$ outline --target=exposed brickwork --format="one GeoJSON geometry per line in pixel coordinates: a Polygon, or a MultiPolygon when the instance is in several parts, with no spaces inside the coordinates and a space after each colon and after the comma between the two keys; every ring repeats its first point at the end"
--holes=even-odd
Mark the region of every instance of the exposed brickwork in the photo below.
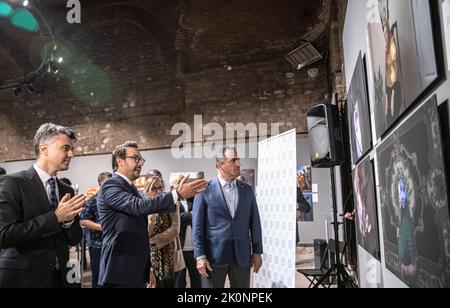
{"type": "Polygon", "coordinates": [[[347,3],[347,0],[334,0],[332,3],[331,10],[336,13],[330,15],[330,25],[329,46],[330,50],[329,59],[329,64],[331,77],[330,83],[333,93],[338,93],[338,101],[341,102],[345,100],[347,96],[345,73],[343,49],[343,33],[347,3]]]}
{"type": "MultiPolygon", "coordinates": [[[[227,122],[260,123],[280,122],[281,131],[297,128],[298,132],[306,132],[306,113],[309,108],[326,100],[329,86],[326,60],[298,72],[284,60],[283,55],[299,45],[303,37],[310,40],[325,53],[330,1],[265,0],[225,1],[216,0],[196,1],[136,1],[122,3],[121,11],[113,11],[114,1],[100,1],[86,7],[86,24],[70,26],[64,25],[65,9],[53,6],[50,13],[58,29],[56,37],[69,50],[58,81],[46,76],[35,84],[42,93],[28,93],[24,88],[21,95],[15,96],[9,91],[0,91],[0,161],[34,158],[31,142],[34,133],[41,123],[49,121],[71,126],[78,133],[77,154],[109,153],[116,144],[135,138],[145,149],[168,147],[176,137],[169,134],[171,127],[178,122],[192,124],[195,114],[203,114],[203,123],[216,122],[223,125],[227,122]],[[102,6],[109,6],[103,11],[109,17],[92,20],[90,12],[101,11],[102,6]],[[155,33],[154,25],[161,28],[165,36],[155,33]],[[127,5],[141,8],[138,12],[127,5]]],[[[19,70],[14,60],[9,57],[2,57],[0,67],[19,70]]],[[[7,54],[2,48],[0,42],[0,55],[7,54]]]]}

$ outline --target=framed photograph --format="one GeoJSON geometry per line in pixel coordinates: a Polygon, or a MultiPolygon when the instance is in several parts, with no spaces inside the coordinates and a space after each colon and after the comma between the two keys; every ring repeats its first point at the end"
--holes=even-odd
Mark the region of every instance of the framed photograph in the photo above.
{"type": "Polygon", "coordinates": [[[369,104],[367,86],[367,82],[365,65],[360,51],[348,93],[347,100],[347,110],[350,133],[352,162],[354,166],[371,148],[372,144],[370,118],[369,104]]]}
{"type": "Polygon", "coordinates": [[[376,259],[380,260],[380,248],[377,209],[374,173],[373,165],[369,157],[367,157],[356,166],[353,172],[353,180],[355,212],[354,218],[355,217],[357,241],[360,246],[362,247],[376,259]]]}
{"type": "Polygon", "coordinates": [[[450,231],[448,185],[445,172],[441,131],[436,98],[435,96],[415,111],[409,119],[381,144],[377,151],[378,167],[380,182],[381,213],[383,224],[383,236],[386,267],[401,280],[411,287],[450,287],[450,231]]]}
{"type": "Polygon", "coordinates": [[[431,1],[414,0],[408,1],[378,0],[378,15],[374,18],[375,22],[369,23],[369,41],[373,74],[374,104],[376,131],[377,138],[383,136],[399,119],[406,110],[425,95],[427,91],[440,77],[434,35],[431,1]]]}
{"type": "Polygon", "coordinates": [[[305,199],[309,205],[310,209],[309,211],[300,211],[300,216],[298,221],[303,222],[310,222],[314,221],[313,201],[312,184],[312,173],[311,166],[303,165],[297,165],[297,185],[301,190],[305,199]]]}
{"type": "Polygon", "coordinates": [[[447,60],[447,68],[449,72],[450,70],[450,0],[443,0],[442,3],[443,24],[444,28],[445,42],[445,48],[447,60]]]}

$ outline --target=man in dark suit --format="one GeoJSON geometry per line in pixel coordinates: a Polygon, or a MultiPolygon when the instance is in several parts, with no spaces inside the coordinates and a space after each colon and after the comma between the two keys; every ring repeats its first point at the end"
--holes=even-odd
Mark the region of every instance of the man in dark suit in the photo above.
{"type": "Polygon", "coordinates": [[[263,253],[262,235],[260,218],[254,192],[250,185],[243,183],[236,179],[240,174],[240,161],[236,149],[227,147],[221,151],[216,160],[216,165],[218,176],[210,181],[204,193],[195,197],[193,212],[193,232],[194,254],[197,261],[197,268],[202,278],[202,284],[204,288],[223,288],[227,274],[229,276],[231,288],[248,288],[250,283],[250,269],[253,265],[254,272],[258,272],[262,264],[261,254],[263,253]]]}
{"type": "Polygon", "coordinates": [[[154,213],[175,211],[177,200],[191,197],[203,190],[207,184],[205,180],[199,180],[187,183],[185,178],[180,179],[179,190],[163,194],[153,199],[141,195],[137,189],[131,182],[139,177],[142,167],[145,161],[140,154],[137,143],[129,141],[113,150],[112,161],[114,176],[103,184],[98,194],[97,204],[103,232],[103,242],[100,265],[99,284],[105,287],[124,287],[143,288],[149,280],[151,286],[155,283],[150,266],[150,248],[147,229],[147,215],[154,213]]]}
{"type": "Polygon", "coordinates": [[[183,251],[183,256],[185,261],[186,267],[182,270],[175,273],[175,288],[186,288],[186,269],[189,275],[191,288],[201,288],[201,281],[200,276],[196,268],[196,263],[194,257],[193,245],[192,236],[192,214],[194,197],[186,200],[182,200],[180,203],[180,231],[179,236],[181,243],[183,251]]]}
{"type": "Polygon", "coordinates": [[[85,198],[82,194],[74,196],[73,189],[59,181],[56,177],[58,171],[68,170],[73,154],[73,142],[75,138],[74,133],[65,127],[48,123],[41,126],[34,137],[34,144],[37,160],[33,167],[25,171],[0,177],[0,288],[27,287],[80,287],[80,282],[74,269],[68,264],[69,256],[69,246],[75,246],[81,241],[82,233],[79,223],[78,215],[83,209],[85,198]]]}

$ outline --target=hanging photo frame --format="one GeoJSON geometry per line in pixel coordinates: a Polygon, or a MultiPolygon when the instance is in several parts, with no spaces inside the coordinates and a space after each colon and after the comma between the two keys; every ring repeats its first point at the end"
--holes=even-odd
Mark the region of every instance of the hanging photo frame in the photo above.
{"type": "Polygon", "coordinates": [[[413,0],[409,1],[378,0],[378,13],[369,25],[368,29],[373,78],[375,130],[377,138],[385,136],[398,123],[402,116],[424,97],[442,77],[442,53],[439,47],[441,42],[440,35],[434,35],[439,32],[436,2],[432,1],[413,0]]]}
{"type": "Polygon", "coordinates": [[[445,49],[447,60],[447,68],[449,72],[450,70],[450,0],[443,0],[442,3],[442,11],[443,21],[444,33],[445,37],[444,42],[445,49]]]}
{"type": "Polygon", "coordinates": [[[381,211],[385,260],[386,268],[410,287],[450,287],[450,224],[448,204],[448,185],[445,172],[441,130],[436,95],[420,107],[380,145],[377,150],[381,211]]]}

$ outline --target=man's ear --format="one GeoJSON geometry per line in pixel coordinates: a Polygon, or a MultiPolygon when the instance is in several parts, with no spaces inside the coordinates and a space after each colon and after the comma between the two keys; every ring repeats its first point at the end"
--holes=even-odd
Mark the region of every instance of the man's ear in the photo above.
{"type": "Polygon", "coordinates": [[[43,143],[39,145],[40,153],[40,155],[44,156],[48,156],[48,146],[50,146],[46,143],[43,143]]]}

